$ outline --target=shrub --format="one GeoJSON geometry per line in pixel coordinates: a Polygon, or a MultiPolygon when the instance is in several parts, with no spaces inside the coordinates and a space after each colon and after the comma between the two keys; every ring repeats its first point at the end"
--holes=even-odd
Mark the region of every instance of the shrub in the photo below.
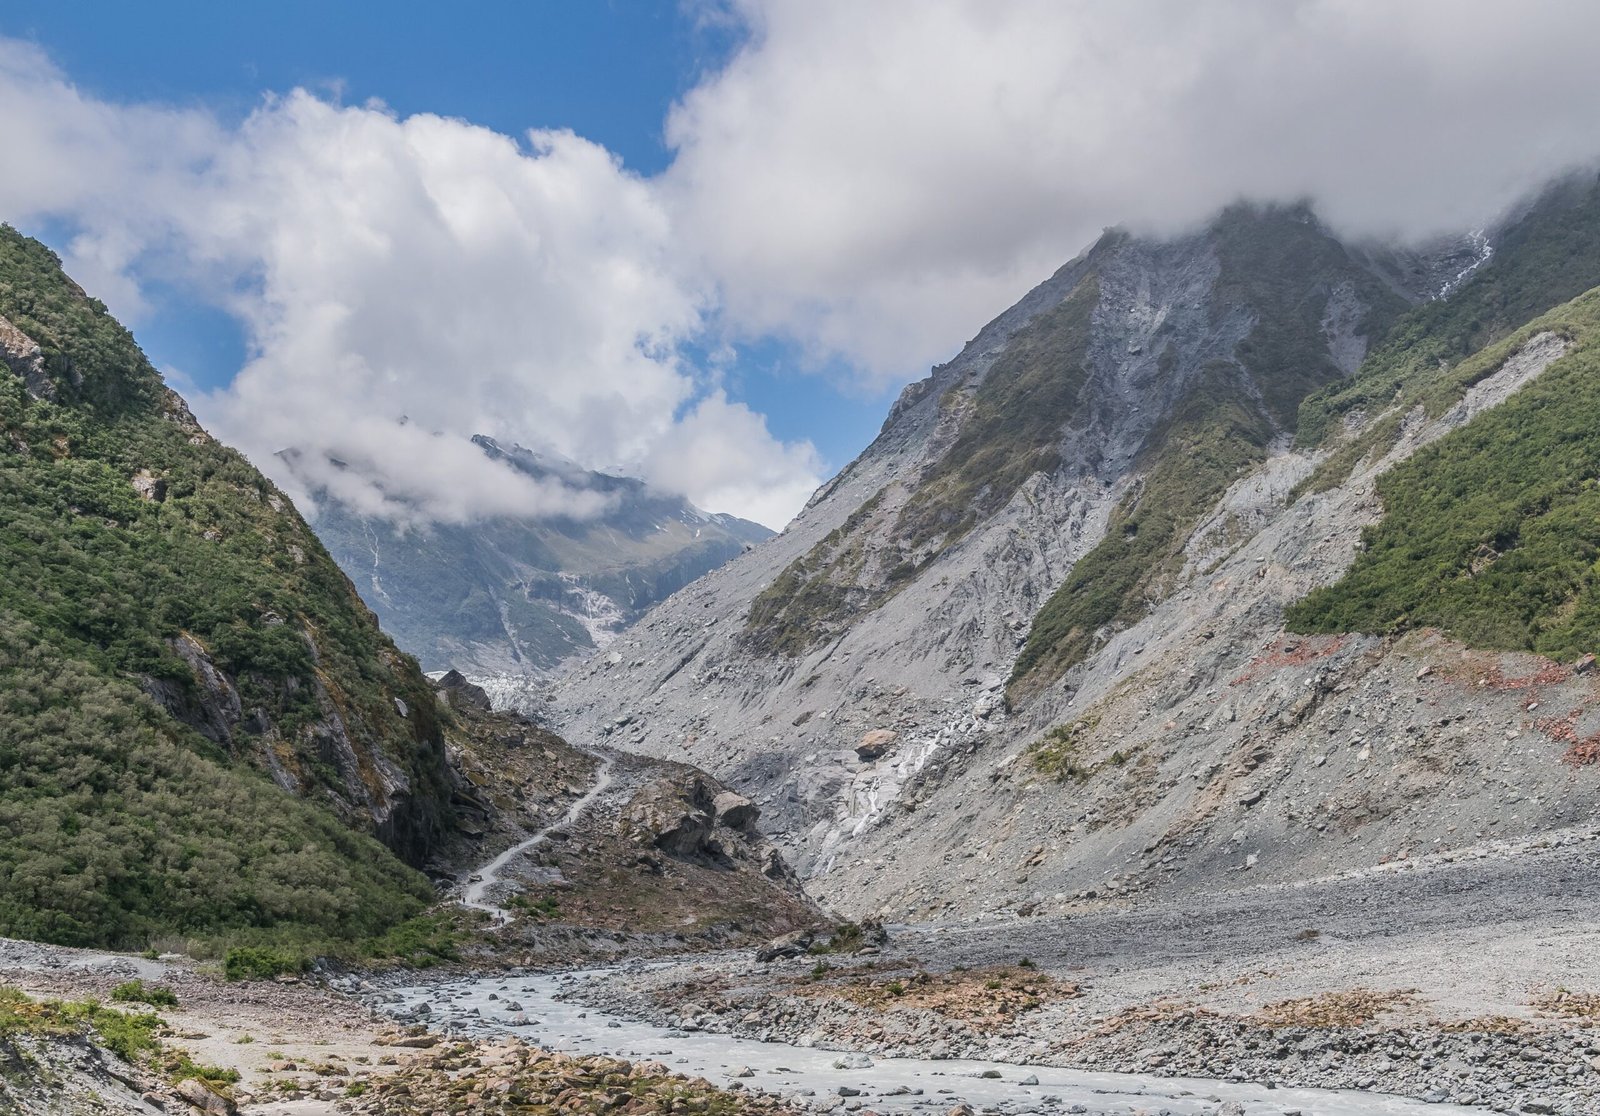
{"type": "Polygon", "coordinates": [[[178,997],[169,987],[158,985],[146,985],[141,979],[134,979],[117,986],[111,993],[111,1000],[121,1002],[137,1002],[160,1007],[178,1007],[178,997]]]}
{"type": "Polygon", "coordinates": [[[309,966],[309,960],[304,955],[281,949],[245,946],[228,949],[224,959],[224,976],[230,981],[271,979],[280,975],[304,972],[309,966]]]}

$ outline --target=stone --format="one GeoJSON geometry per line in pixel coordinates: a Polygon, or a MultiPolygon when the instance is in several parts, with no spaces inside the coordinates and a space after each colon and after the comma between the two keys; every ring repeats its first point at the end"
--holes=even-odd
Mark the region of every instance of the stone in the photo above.
{"type": "Polygon", "coordinates": [[[713,803],[713,813],[717,824],[736,829],[746,828],[754,823],[759,816],[759,808],[747,798],[732,791],[725,790],[715,796],[713,803]]]}
{"type": "Polygon", "coordinates": [[[799,930],[777,937],[755,951],[755,959],[759,962],[766,963],[781,959],[801,956],[809,949],[814,940],[814,935],[809,930],[799,930]]]}
{"type": "Polygon", "coordinates": [[[0,361],[22,380],[29,395],[36,399],[53,400],[57,397],[56,385],[48,375],[40,345],[5,318],[0,317],[0,361]]]}
{"type": "Polygon", "coordinates": [[[237,1109],[232,1101],[215,1092],[200,1081],[190,1078],[179,1083],[174,1089],[184,1100],[209,1116],[236,1116],[237,1109]]]}
{"type": "Polygon", "coordinates": [[[864,733],[854,750],[859,758],[864,761],[871,761],[880,758],[887,753],[898,739],[898,732],[886,729],[875,729],[864,733]]]}
{"type": "Polygon", "coordinates": [[[471,682],[457,670],[452,669],[439,678],[434,684],[435,689],[444,695],[451,707],[457,709],[469,709],[481,712],[490,712],[491,704],[486,691],[471,682]]]}
{"type": "Polygon", "coordinates": [[[166,499],[167,487],[166,479],[155,476],[149,469],[140,469],[132,477],[131,484],[142,500],[149,502],[162,502],[166,499]]]}

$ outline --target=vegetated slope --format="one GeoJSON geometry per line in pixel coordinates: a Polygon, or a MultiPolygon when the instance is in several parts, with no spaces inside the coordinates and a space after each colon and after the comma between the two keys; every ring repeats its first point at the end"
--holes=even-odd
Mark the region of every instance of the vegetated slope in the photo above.
{"type": "Polygon", "coordinates": [[[215,934],[247,928],[297,926],[328,937],[361,935],[420,909],[431,890],[416,871],[448,824],[450,789],[443,730],[430,687],[411,660],[396,651],[292,506],[241,456],[208,437],[104,307],[70,282],[49,250],[6,227],[0,235],[0,557],[0,933],[71,943],[139,944],[160,933],[215,934]]]}
{"type": "MultiPolygon", "coordinates": [[[[0,934],[72,944],[139,947],[178,935],[211,946],[260,940],[290,950],[402,953],[433,932],[423,924],[384,933],[437,899],[420,866],[445,879],[458,877],[521,834],[551,824],[587,787],[596,759],[520,718],[489,713],[487,697],[452,673],[435,685],[392,643],[293,506],[239,454],[209,438],[103,306],[72,284],[47,248],[4,227],[0,232],[0,839],[0,934]]],[[[631,895],[649,896],[654,917],[633,930],[752,934],[814,916],[787,866],[753,828],[756,809],[685,765],[629,760],[625,796],[592,819],[595,832],[562,845],[564,923],[627,925],[611,908],[631,895]]],[[[517,908],[535,931],[554,916],[529,902],[517,908]]]]}
{"type": "Polygon", "coordinates": [[[398,644],[417,656],[426,670],[458,669],[468,673],[547,672],[571,654],[594,650],[655,603],[773,533],[762,526],[736,517],[702,512],[682,498],[657,492],[638,480],[583,470],[573,464],[480,436],[473,439],[486,454],[536,478],[548,478],[604,496],[609,504],[600,516],[588,520],[497,518],[468,523],[400,527],[390,520],[362,516],[335,500],[321,498],[312,526],[398,644]]]}
{"type": "Polygon", "coordinates": [[[1356,565],[1336,584],[1316,591],[1287,611],[1288,626],[1300,632],[1394,632],[1432,625],[1475,647],[1535,651],[1562,660],[1600,651],[1600,339],[1600,291],[1593,291],[1539,319],[1462,365],[1446,384],[1474,383],[1495,373],[1534,337],[1547,334],[1566,339],[1572,348],[1533,384],[1383,475],[1377,483],[1385,518],[1365,532],[1356,565]]]}

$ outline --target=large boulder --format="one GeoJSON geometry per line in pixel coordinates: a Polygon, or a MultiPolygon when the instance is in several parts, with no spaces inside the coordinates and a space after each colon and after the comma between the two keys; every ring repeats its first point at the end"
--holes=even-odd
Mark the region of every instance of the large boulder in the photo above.
{"type": "Polygon", "coordinates": [[[760,809],[749,799],[730,790],[703,773],[685,767],[640,789],[622,810],[618,825],[619,832],[637,845],[655,848],[675,858],[717,862],[748,861],[776,879],[787,874],[787,867],[755,827],[760,809]]]}
{"type": "Polygon", "coordinates": [[[709,845],[716,823],[715,794],[703,776],[695,773],[681,779],[667,778],[649,784],[638,792],[623,810],[619,823],[621,833],[637,844],[653,846],[676,857],[694,857],[711,853],[709,845]]]}
{"type": "Polygon", "coordinates": [[[713,812],[716,824],[733,829],[746,830],[751,828],[759,816],[759,808],[751,800],[731,791],[724,790],[713,798],[713,812]]]}
{"type": "Polygon", "coordinates": [[[452,708],[459,710],[472,710],[486,713],[491,711],[491,702],[485,690],[470,681],[457,670],[452,669],[433,682],[435,689],[444,696],[452,708]]]}
{"type": "Polygon", "coordinates": [[[854,750],[859,758],[864,761],[872,761],[884,756],[898,739],[898,732],[886,729],[873,729],[863,735],[854,750]]]}
{"type": "Polygon", "coordinates": [[[767,963],[777,960],[801,956],[805,954],[814,941],[814,934],[808,930],[799,930],[781,936],[770,941],[756,950],[755,958],[758,962],[767,963]]]}

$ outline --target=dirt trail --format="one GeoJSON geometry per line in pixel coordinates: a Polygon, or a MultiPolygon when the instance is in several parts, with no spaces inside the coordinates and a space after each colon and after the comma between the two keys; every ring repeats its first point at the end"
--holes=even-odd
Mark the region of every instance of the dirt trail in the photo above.
{"type": "Polygon", "coordinates": [[[509,921],[511,913],[488,898],[489,892],[499,884],[501,874],[511,861],[548,840],[552,832],[569,828],[577,823],[612,784],[613,757],[596,755],[601,761],[595,775],[595,782],[583,796],[574,801],[562,817],[532,836],[514,845],[471,873],[461,901],[464,906],[488,912],[501,924],[509,921]]]}

